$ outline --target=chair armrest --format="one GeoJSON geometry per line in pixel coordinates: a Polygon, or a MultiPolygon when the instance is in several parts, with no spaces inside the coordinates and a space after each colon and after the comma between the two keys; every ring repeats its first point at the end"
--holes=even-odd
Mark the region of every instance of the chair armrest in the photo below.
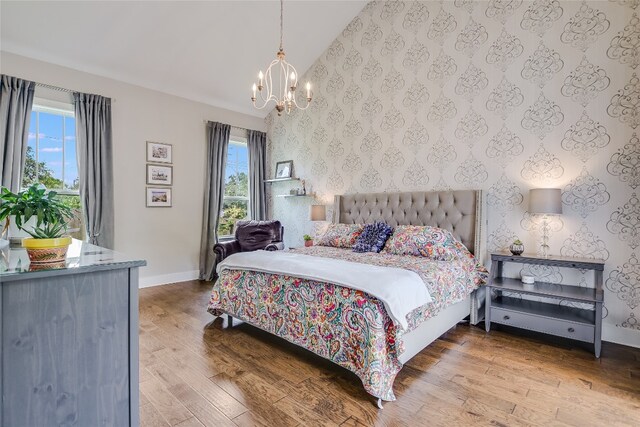
{"type": "Polygon", "coordinates": [[[227,257],[233,254],[241,251],[239,243],[236,239],[228,242],[220,242],[214,245],[213,250],[216,255],[216,263],[223,261],[227,257]]]}
{"type": "Polygon", "coordinates": [[[271,251],[284,250],[284,246],[285,247],[283,242],[275,242],[271,243],[264,248],[264,250],[269,251],[271,251]]]}

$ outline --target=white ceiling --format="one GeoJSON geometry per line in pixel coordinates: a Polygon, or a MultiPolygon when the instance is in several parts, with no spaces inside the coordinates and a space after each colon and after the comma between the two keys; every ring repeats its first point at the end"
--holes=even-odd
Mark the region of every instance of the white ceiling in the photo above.
{"type": "MultiPolygon", "coordinates": [[[[254,109],[250,103],[250,89],[259,69],[263,70],[275,56],[279,42],[279,1],[179,1],[165,2],[51,1],[35,2],[2,0],[0,4],[0,49],[9,52],[45,61],[263,118],[269,111],[254,109]]],[[[284,4],[284,46],[288,59],[302,75],[358,13],[367,2],[360,0],[338,1],[291,1],[284,4]]]]}

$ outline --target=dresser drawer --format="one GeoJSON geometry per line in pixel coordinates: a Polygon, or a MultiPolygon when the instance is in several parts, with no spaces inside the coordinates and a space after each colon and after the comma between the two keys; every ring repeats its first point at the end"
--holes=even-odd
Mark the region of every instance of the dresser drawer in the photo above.
{"type": "Polygon", "coordinates": [[[594,343],[594,338],[595,326],[582,323],[570,322],[566,320],[556,319],[534,314],[520,312],[492,306],[490,313],[490,321],[496,323],[534,331],[568,338],[585,342],[594,343]]]}

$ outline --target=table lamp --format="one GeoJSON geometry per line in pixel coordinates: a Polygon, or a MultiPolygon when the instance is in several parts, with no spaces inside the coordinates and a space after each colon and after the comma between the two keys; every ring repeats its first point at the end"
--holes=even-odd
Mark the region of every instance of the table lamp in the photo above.
{"type": "MultiPolygon", "coordinates": [[[[309,220],[317,223],[313,225],[313,238],[317,237],[319,233],[318,226],[317,222],[322,221],[327,221],[327,207],[324,205],[310,205],[309,208],[309,220]]],[[[322,226],[319,227],[322,228],[322,226]]]]}
{"type": "Polygon", "coordinates": [[[541,188],[537,189],[531,189],[529,192],[529,212],[532,214],[542,215],[542,234],[543,232],[541,248],[542,255],[546,258],[548,254],[549,247],[548,243],[550,227],[549,226],[549,215],[553,215],[562,214],[562,209],[561,190],[554,188],[541,188]]]}
{"type": "Polygon", "coordinates": [[[310,212],[309,219],[312,221],[326,221],[326,206],[324,205],[311,205],[310,208],[310,212]]]}

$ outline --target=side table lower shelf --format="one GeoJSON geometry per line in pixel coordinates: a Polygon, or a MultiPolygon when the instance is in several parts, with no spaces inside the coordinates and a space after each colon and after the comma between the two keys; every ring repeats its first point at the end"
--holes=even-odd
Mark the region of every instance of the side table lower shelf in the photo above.
{"type": "MultiPolygon", "coordinates": [[[[577,340],[594,344],[595,320],[595,311],[564,306],[503,296],[491,301],[490,321],[496,323],[577,340]]],[[[486,322],[486,329],[489,330],[489,322],[486,322]]]]}

